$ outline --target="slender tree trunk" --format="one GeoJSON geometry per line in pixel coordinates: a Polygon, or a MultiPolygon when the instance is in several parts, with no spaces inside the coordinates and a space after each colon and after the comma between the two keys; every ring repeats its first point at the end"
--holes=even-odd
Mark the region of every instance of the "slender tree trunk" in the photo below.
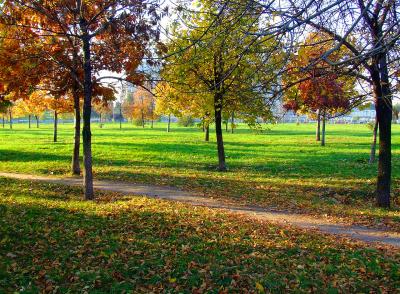
{"type": "Polygon", "coordinates": [[[376,117],[375,120],[373,131],[373,138],[371,146],[370,156],[369,163],[371,164],[375,162],[376,149],[377,137],[378,125],[378,121],[376,117]]]}
{"type": "Polygon", "coordinates": [[[37,115],[35,115],[36,123],[37,128],[39,128],[39,124],[40,124],[39,120],[39,116],[37,115]]]}
{"type": "Polygon", "coordinates": [[[58,114],[56,110],[54,113],[54,131],[53,142],[57,142],[58,128],[58,114]]]}
{"type": "Polygon", "coordinates": [[[153,129],[154,124],[154,120],[152,118],[151,123],[151,128],[153,129]]]}
{"type": "Polygon", "coordinates": [[[390,89],[386,56],[385,54],[381,54],[375,66],[376,69],[373,73],[374,90],[376,99],[375,103],[379,130],[379,155],[378,166],[377,189],[377,205],[380,207],[390,208],[391,172],[391,132],[392,110],[392,94],[390,89]]]}
{"type": "Polygon", "coordinates": [[[31,128],[31,116],[29,113],[28,118],[28,126],[30,130],[31,128]]]}
{"type": "Polygon", "coordinates": [[[231,132],[233,135],[234,131],[234,125],[235,127],[234,122],[234,111],[232,111],[231,120],[231,132]]]}
{"type": "Polygon", "coordinates": [[[5,117],[3,113],[2,120],[2,124],[4,130],[5,127],[5,117]]]}
{"type": "Polygon", "coordinates": [[[72,161],[72,174],[75,175],[80,175],[81,171],[80,164],[80,143],[81,119],[80,106],[79,87],[78,83],[74,79],[73,84],[72,91],[74,102],[74,113],[75,117],[74,134],[74,145],[72,161]]]}
{"type": "Polygon", "coordinates": [[[102,116],[100,112],[99,114],[99,122],[100,126],[102,122],[102,116]]]}
{"type": "Polygon", "coordinates": [[[321,141],[321,116],[319,108],[317,111],[317,119],[316,136],[316,141],[321,141]]]}
{"type": "MultiPolygon", "coordinates": [[[[84,66],[83,64],[84,72],[84,92],[83,115],[83,128],[82,132],[83,140],[83,151],[84,171],[85,169],[84,176],[85,200],[94,200],[93,179],[92,162],[91,129],[92,89],[92,67],[90,57],[91,59],[90,37],[86,34],[82,39],[83,46],[84,66]]],[[[86,24],[82,24],[84,33],[87,30],[86,24]]]]}
{"type": "Polygon", "coordinates": [[[225,125],[226,132],[228,133],[228,120],[226,120],[225,125]]]}
{"type": "Polygon", "coordinates": [[[325,146],[326,138],[325,139],[326,133],[326,119],[325,112],[322,116],[322,135],[321,146],[325,146]]]}
{"type": "Polygon", "coordinates": [[[205,141],[208,142],[209,142],[209,138],[210,128],[208,123],[205,127],[205,141]]]}
{"type": "Polygon", "coordinates": [[[119,110],[120,118],[119,122],[120,124],[120,129],[122,129],[122,118],[123,120],[122,113],[122,103],[120,103],[120,112],[119,110]]]}
{"type": "Polygon", "coordinates": [[[218,162],[219,160],[218,169],[220,171],[226,171],[225,155],[224,148],[223,138],[222,125],[222,98],[223,98],[221,94],[217,93],[214,98],[215,121],[216,129],[217,146],[218,152],[218,162]]]}
{"type": "Polygon", "coordinates": [[[10,107],[9,110],[9,125],[11,130],[13,128],[12,115],[12,111],[10,107]]]}
{"type": "Polygon", "coordinates": [[[171,116],[171,114],[169,114],[168,117],[167,133],[168,132],[170,132],[171,116]]]}

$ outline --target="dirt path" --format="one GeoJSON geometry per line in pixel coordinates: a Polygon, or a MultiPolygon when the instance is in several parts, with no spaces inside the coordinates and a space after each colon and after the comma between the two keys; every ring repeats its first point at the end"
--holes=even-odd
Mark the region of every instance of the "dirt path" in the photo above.
{"type": "MultiPolygon", "coordinates": [[[[371,243],[376,242],[400,248],[400,233],[358,226],[352,226],[341,223],[335,223],[322,218],[316,218],[309,216],[284,212],[279,212],[256,207],[242,206],[227,204],[218,200],[207,198],[202,195],[163,186],[143,185],[123,182],[119,182],[96,180],[94,184],[95,189],[124,193],[125,194],[144,195],[149,197],[177,201],[187,203],[191,205],[225,209],[232,212],[252,217],[260,220],[264,220],[279,224],[291,225],[305,229],[318,230],[324,233],[339,235],[371,243]]],[[[0,177],[26,180],[39,181],[57,184],[77,186],[82,186],[82,178],[64,177],[63,178],[0,172],[0,177]]]]}

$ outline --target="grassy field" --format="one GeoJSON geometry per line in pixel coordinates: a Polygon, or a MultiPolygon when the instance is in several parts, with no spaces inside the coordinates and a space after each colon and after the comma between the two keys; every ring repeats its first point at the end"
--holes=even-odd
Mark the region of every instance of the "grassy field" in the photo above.
{"type": "Polygon", "coordinates": [[[305,293],[395,293],[400,291],[400,254],[384,249],[368,249],[359,243],[272,225],[232,215],[219,211],[152,199],[99,193],[96,202],[82,201],[80,189],[21,181],[0,179],[0,293],[132,293],[224,293],[263,292],[284,293],[288,292],[305,293]]]}
{"type": "MultiPolygon", "coordinates": [[[[391,227],[400,231],[399,191],[400,157],[400,126],[393,125],[393,208],[389,211],[373,208],[376,172],[377,166],[368,164],[371,132],[365,125],[327,125],[327,147],[320,147],[314,140],[314,126],[310,124],[285,124],[264,126],[264,132],[255,132],[242,125],[234,134],[224,133],[227,159],[229,171],[221,174],[215,170],[217,158],[214,133],[209,143],[203,141],[203,134],[200,129],[172,126],[172,133],[166,133],[164,124],[156,124],[154,130],[147,127],[143,129],[125,123],[121,131],[116,124],[107,124],[102,128],[93,123],[93,143],[94,173],[97,178],[110,179],[133,182],[168,185],[202,192],[206,195],[238,203],[243,203],[312,214],[330,216],[354,223],[391,227]]],[[[64,175],[69,174],[73,137],[71,124],[61,125],[59,143],[52,143],[52,125],[41,125],[40,129],[28,130],[26,125],[14,125],[14,130],[0,129],[0,170],[26,173],[64,175]]]]}

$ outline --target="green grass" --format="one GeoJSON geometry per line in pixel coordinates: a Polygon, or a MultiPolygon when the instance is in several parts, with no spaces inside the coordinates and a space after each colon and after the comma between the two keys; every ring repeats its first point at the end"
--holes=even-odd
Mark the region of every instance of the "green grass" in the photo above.
{"type": "Polygon", "coordinates": [[[11,180],[0,179],[0,293],[147,293],[151,292],[182,293],[236,293],[244,291],[282,293],[290,292],[345,293],[394,293],[400,291],[400,255],[385,249],[368,249],[357,243],[321,235],[259,222],[219,211],[141,197],[131,197],[112,194],[99,194],[96,202],[81,201],[81,189],[11,180]]]}
{"type": "MultiPolygon", "coordinates": [[[[133,182],[168,185],[203,192],[208,196],[225,199],[236,202],[321,215],[330,215],[354,223],[378,226],[388,226],[400,231],[400,212],[398,204],[400,165],[399,155],[400,151],[400,126],[393,125],[393,185],[394,207],[389,211],[375,208],[373,204],[377,166],[368,164],[371,132],[365,125],[327,125],[327,147],[320,147],[314,140],[314,124],[285,124],[268,126],[269,130],[257,133],[242,126],[232,134],[224,133],[227,161],[229,171],[221,174],[215,170],[217,158],[214,133],[210,143],[203,142],[203,134],[198,128],[185,128],[173,126],[171,133],[166,133],[164,124],[156,124],[154,129],[147,128],[143,129],[125,123],[121,131],[117,125],[107,124],[102,129],[93,123],[93,152],[95,177],[133,182]]],[[[69,173],[73,141],[72,124],[60,125],[60,143],[52,143],[52,126],[42,124],[41,128],[28,130],[26,125],[14,125],[14,130],[0,129],[0,170],[28,173],[64,175],[69,173]]]]}

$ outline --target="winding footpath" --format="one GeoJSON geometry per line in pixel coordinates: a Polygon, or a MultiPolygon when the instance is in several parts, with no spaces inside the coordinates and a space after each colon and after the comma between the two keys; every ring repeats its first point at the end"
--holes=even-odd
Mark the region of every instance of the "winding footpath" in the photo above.
{"type": "MultiPolygon", "coordinates": [[[[124,194],[146,196],[152,198],[162,199],[181,202],[196,206],[202,206],[212,208],[224,209],[231,212],[254,218],[258,220],[263,220],[278,224],[289,225],[309,230],[316,230],[325,233],[345,237],[370,243],[375,243],[394,246],[400,249],[400,233],[377,229],[358,226],[353,226],[342,223],[333,222],[326,219],[313,217],[305,215],[286,212],[279,212],[262,208],[246,206],[238,206],[229,204],[191,192],[185,191],[170,187],[138,184],[131,183],[100,180],[94,181],[94,188],[99,190],[117,192],[124,194]]],[[[82,186],[82,179],[75,177],[55,177],[13,173],[8,173],[0,172],[0,177],[24,180],[38,181],[42,182],[73,186],[82,186]]]]}

